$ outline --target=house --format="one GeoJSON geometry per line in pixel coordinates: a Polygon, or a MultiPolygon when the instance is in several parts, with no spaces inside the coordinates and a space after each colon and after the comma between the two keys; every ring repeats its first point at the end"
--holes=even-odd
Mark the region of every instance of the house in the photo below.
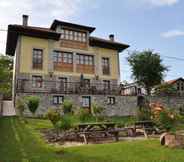
{"type": "Polygon", "coordinates": [[[14,88],[13,92],[14,100],[15,101],[20,97],[30,95],[36,95],[40,97],[40,107],[37,113],[42,114],[50,107],[57,107],[61,105],[65,99],[71,100],[78,107],[82,107],[90,109],[93,102],[98,103],[110,108],[121,99],[116,96],[120,96],[120,78],[119,53],[129,47],[127,44],[116,42],[113,34],[111,34],[108,39],[104,39],[91,36],[96,27],[86,26],[58,20],[54,20],[49,28],[35,27],[28,25],[28,16],[23,14],[23,25],[9,25],[8,29],[6,49],[6,54],[9,55],[14,56],[15,60],[14,77],[14,88]]]}
{"type": "Polygon", "coordinates": [[[173,88],[174,86],[177,91],[177,94],[180,95],[184,95],[184,79],[182,77],[172,80],[166,81],[165,83],[172,85],[173,85],[173,88]]]}
{"type": "Polygon", "coordinates": [[[126,96],[134,96],[141,95],[145,95],[146,93],[145,89],[136,82],[132,83],[130,83],[122,85],[121,94],[121,95],[126,96]]]}

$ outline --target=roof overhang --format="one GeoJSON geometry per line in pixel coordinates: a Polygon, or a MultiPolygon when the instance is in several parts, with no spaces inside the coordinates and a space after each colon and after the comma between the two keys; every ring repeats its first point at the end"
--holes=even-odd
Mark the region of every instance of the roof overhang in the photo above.
{"type": "Polygon", "coordinates": [[[58,20],[54,20],[50,28],[52,30],[56,30],[56,27],[59,25],[68,27],[78,29],[89,31],[89,33],[92,33],[96,28],[95,27],[91,27],[82,25],[76,24],[71,23],[58,20]]]}
{"type": "Polygon", "coordinates": [[[129,47],[129,45],[121,43],[108,40],[95,37],[90,37],[89,44],[90,42],[90,46],[95,46],[105,48],[116,50],[119,52],[121,52],[129,47]]]}
{"type": "Polygon", "coordinates": [[[48,39],[59,40],[60,36],[60,34],[55,32],[56,31],[51,31],[50,29],[44,28],[33,27],[29,26],[15,25],[9,25],[8,28],[7,38],[6,49],[6,54],[12,56],[14,56],[16,48],[18,37],[20,35],[30,36],[32,37],[48,39]]]}

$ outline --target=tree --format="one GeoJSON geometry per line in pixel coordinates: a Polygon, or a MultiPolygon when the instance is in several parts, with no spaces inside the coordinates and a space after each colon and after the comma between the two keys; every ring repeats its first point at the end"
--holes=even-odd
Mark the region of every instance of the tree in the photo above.
{"type": "Polygon", "coordinates": [[[148,95],[150,95],[152,88],[156,85],[160,84],[163,79],[164,75],[164,74],[168,69],[167,67],[162,64],[162,59],[161,59],[159,54],[154,52],[150,50],[145,50],[141,52],[135,51],[131,54],[130,55],[127,59],[131,67],[132,73],[133,78],[138,82],[138,84],[143,86],[146,90],[148,95]]]}
{"type": "Polygon", "coordinates": [[[0,91],[4,96],[6,98],[11,98],[12,94],[12,82],[13,74],[12,76],[13,70],[13,61],[12,57],[6,56],[0,54],[0,91]]]}
{"type": "Polygon", "coordinates": [[[177,89],[171,84],[166,83],[158,85],[155,89],[155,94],[158,95],[176,95],[177,93],[177,89]]]}

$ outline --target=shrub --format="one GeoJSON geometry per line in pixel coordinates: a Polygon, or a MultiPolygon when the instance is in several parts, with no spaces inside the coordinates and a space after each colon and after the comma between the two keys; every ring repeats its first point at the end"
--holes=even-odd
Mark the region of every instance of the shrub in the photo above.
{"type": "Polygon", "coordinates": [[[150,120],[151,118],[151,112],[150,107],[146,106],[148,107],[145,107],[139,108],[137,115],[138,120],[141,121],[150,120]]]}
{"type": "Polygon", "coordinates": [[[23,112],[25,111],[26,107],[25,101],[23,99],[19,98],[16,102],[16,107],[19,112],[20,116],[23,116],[23,112]]]}
{"type": "Polygon", "coordinates": [[[27,105],[32,114],[34,115],[39,105],[39,101],[40,101],[39,97],[35,96],[28,96],[27,98],[26,96],[27,105]]]}
{"type": "Polygon", "coordinates": [[[88,109],[80,108],[77,113],[78,116],[80,121],[82,122],[86,122],[91,120],[90,119],[92,118],[92,115],[90,113],[88,109]]]}
{"type": "Polygon", "coordinates": [[[179,121],[179,115],[173,111],[169,110],[165,110],[161,112],[160,113],[155,119],[154,117],[154,120],[158,127],[159,126],[161,128],[167,130],[165,131],[170,131],[170,130],[175,128],[176,125],[179,121]]]}
{"type": "Polygon", "coordinates": [[[96,104],[93,104],[92,107],[92,113],[94,117],[95,115],[96,121],[97,121],[102,119],[103,121],[103,117],[101,115],[104,110],[104,108],[96,104]]]}
{"type": "Polygon", "coordinates": [[[176,95],[177,94],[177,90],[172,84],[164,83],[165,84],[158,85],[155,89],[155,94],[158,95],[176,95]]]}
{"type": "Polygon", "coordinates": [[[65,131],[71,129],[73,126],[72,120],[71,120],[70,116],[65,115],[61,117],[60,120],[56,123],[56,127],[58,130],[65,131]]]}
{"type": "Polygon", "coordinates": [[[63,108],[64,114],[71,113],[72,111],[73,103],[69,100],[65,100],[63,103],[63,108]]]}
{"type": "Polygon", "coordinates": [[[54,126],[55,126],[58,121],[60,120],[61,116],[60,115],[60,111],[59,110],[55,110],[52,108],[48,109],[48,110],[46,114],[46,118],[48,118],[54,126]]]}

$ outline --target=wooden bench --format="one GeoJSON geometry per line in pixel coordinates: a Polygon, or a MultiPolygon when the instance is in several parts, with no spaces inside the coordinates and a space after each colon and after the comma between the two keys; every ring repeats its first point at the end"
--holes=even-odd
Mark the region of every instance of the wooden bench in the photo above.
{"type": "Polygon", "coordinates": [[[87,131],[81,132],[77,132],[77,135],[83,138],[84,142],[84,143],[88,144],[88,140],[90,137],[94,137],[92,138],[96,141],[99,137],[100,139],[103,138],[114,137],[115,141],[119,141],[119,131],[117,130],[101,131],[99,130],[92,130],[94,131],[90,131],[86,132],[87,131]]]}
{"type": "Polygon", "coordinates": [[[136,132],[140,132],[144,133],[145,137],[148,137],[148,134],[158,133],[158,130],[155,125],[152,121],[137,121],[139,122],[135,122],[134,127],[135,134],[136,132]]]}

